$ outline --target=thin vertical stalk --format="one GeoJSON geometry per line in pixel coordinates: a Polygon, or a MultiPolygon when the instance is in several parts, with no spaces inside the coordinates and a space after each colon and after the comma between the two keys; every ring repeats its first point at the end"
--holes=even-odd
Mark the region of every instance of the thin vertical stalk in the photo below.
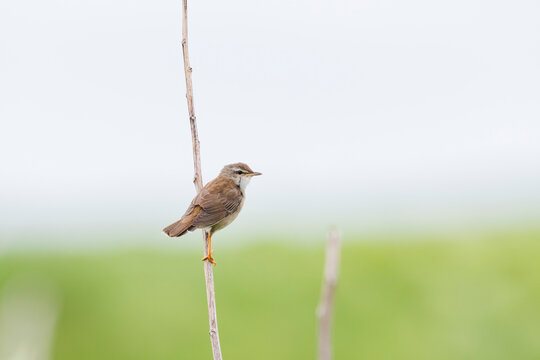
{"type": "Polygon", "coordinates": [[[331,335],[331,330],[333,314],[333,308],[335,292],[339,273],[341,245],[340,233],[336,229],[329,231],[326,250],[325,263],[321,293],[319,304],[316,312],[319,324],[318,335],[318,360],[329,360],[332,358],[331,335]]]}
{"type": "MultiPolygon", "coordinates": [[[[186,94],[188,109],[192,137],[194,170],[194,182],[197,193],[201,191],[203,185],[201,168],[200,149],[193,98],[192,75],[192,69],[189,62],[188,39],[187,6],[187,0],[182,0],[182,47],[186,85],[186,94]]],[[[204,261],[204,265],[209,321],[209,331],[213,355],[214,360],[222,360],[217,321],[217,317],[215,295],[212,264],[208,261],[204,261]]],[[[203,230],[203,235],[204,253],[207,254],[209,249],[208,233],[203,230]]]]}

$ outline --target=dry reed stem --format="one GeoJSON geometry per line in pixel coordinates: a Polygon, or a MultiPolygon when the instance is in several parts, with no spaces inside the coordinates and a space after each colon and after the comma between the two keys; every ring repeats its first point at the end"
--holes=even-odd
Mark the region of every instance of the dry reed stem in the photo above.
{"type": "MultiPolygon", "coordinates": [[[[189,60],[188,43],[187,10],[187,0],[182,0],[182,46],[186,84],[186,94],[188,109],[192,138],[194,167],[195,172],[194,181],[197,193],[200,192],[203,186],[200,155],[200,145],[197,128],[193,101],[192,70],[189,60]]],[[[213,274],[212,264],[208,260],[204,262],[204,267],[207,297],[209,320],[209,330],[214,360],[222,360],[218,329],[213,274]]],[[[205,256],[208,252],[209,248],[208,233],[203,230],[203,239],[205,256]]]]}
{"type": "Polygon", "coordinates": [[[341,238],[340,233],[334,229],[329,232],[328,236],[325,259],[325,263],[321,293],[319,304],[316,312],[319,324],[318,333],[318,360],[329,360],[332,358],[331,335],[331,329],[333,314],[333,308],[334,298],[338,277],[340,264],[341,238]]]}

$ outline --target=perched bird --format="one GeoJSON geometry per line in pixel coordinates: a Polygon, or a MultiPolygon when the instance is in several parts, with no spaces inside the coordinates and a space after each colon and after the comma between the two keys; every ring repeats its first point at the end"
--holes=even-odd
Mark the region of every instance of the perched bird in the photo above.
{"type": "Polygon", "coordinates": [[[253,176],[262,175],[261,173],[255,172],[247,165],[243,163],[236,163],[234,164],[226,165],[221,171],[218,177],[206,184],[200,192],[195,197],[181,219],[163,229],[164,233],[171,237],[178,237],[183,235],[189,231],[193,231],[197,229],[204,229],[208,231],[209,243],[208,253],[201,261],[207,260],[215,265],[216,263],[212,257],[211,242],[211,238],[213,233],[225,227],[233,221],[238,215],[243,205],[245,198],[245,190],[247,185],[253,176]]]}

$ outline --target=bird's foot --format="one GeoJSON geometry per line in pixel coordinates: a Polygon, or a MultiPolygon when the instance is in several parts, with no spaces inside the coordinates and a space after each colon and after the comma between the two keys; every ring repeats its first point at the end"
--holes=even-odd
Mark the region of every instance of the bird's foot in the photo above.
{"type": "Polygon", "coordinates": [[[216,263],[214,259],[211,255],[211,253],[208,254],[208,255],[201,259],[203,261],[208,260],[211,264],[216,265],[216,263]]]}

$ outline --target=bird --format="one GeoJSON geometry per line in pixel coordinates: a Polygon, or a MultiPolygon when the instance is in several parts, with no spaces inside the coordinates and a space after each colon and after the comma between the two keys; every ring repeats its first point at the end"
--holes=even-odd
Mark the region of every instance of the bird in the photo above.
{"type": "Polygon", "coordinates": [[[181,219],[164,228],[163,232],[170,237],[179,237],[185,234],[189,231],[193,231],[197,229],[205,229],[208,233],[209,246],[207,255],[201,259],[203,261],[208,260],[211,264],[216,265],[214,258],[212,257],[211,242],[212,235],[217,231],[222,229],[235,220],[243,206],[245,199],[245,190],[252,177],[262,175],[262,173],[253,171],[247,164],[240,162],[224,166],[217,178],[207,183],[195,197],[184,214],[181,219]]]}

